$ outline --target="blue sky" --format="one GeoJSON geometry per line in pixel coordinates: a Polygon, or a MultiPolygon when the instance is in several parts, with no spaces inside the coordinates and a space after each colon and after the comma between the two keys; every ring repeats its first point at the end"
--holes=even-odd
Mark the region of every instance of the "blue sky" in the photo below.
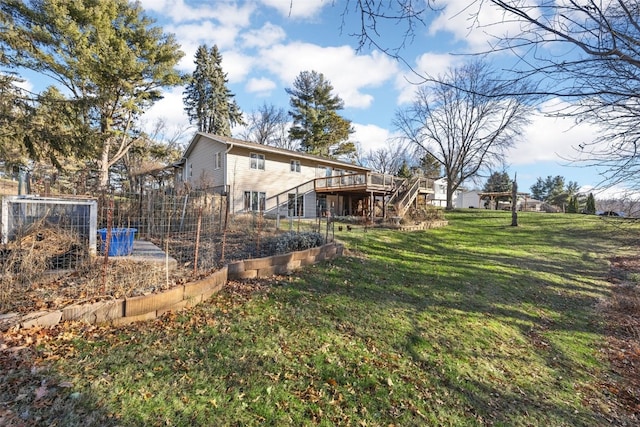
{"type": "MultiPolygon", "coordinates": [[[[352,2],[343,21],[346,0],[264,0],[242,1],[212,0],[206,1],[184,0],[141,0],[142,7],[167,32],[174,33],[185,54],[178,67],[183,71],[192,72],[195,49],[201,44],[218,45],[223,57],[222,66],[228,75],[229,85],[241,109],[248,114],[265,102],[288,109],[289,98],[285,91],[301,71],[314,70],[323,73],[346,104],[341,115],[352,121],[356,132],[353,137],[364,152],[387,145],[395,133],[392,123],[395,111],[411,102],[417,76],[404,64],[367,45],[361,52],[356,51],[358,39],[349,35],[359,30],[358,18],[352,2]]],[[[521,191],[528,191],[537,178],[549,175],[560,175],[587,188],[598,184],[601,178],[593,168],[571,165],[568,160],[577,154],[572,148],[593,138],[596,130],[585,125],[575,127],[571,121],[548,118],[541,114],[535,116],[523,137],[507,155],[507,171],[512,177],[516,172],[521,191]]],[[[448,0],[438,3],[443,10],[429,14],[430,21],[416,29],[415,37],[400,53],[406,62],[418,72],[436,75],[468,58],[457,54],[487,50],[488,32],[501,33],[509,28],[507,24],[471,30],[467,12],[468,0],[448,0]]],[[[182,103],[182,87],[171,90],[144,116],[148,124],[161,117],[171,126],[178,127],[188,124],[182,103]]],[[[382,28],[380,43],[391,48],[398,47],[404,28],[395,23],[382,28]]],[[[485,8],[479,17],[481,24],[502,22],[501,12],[485,8]]],[[[561,101],[552,100],[540,110],[550,109],[561,101]]],[[[492,61],[509,61],[506,57],[493,56],[492,61]]]]}

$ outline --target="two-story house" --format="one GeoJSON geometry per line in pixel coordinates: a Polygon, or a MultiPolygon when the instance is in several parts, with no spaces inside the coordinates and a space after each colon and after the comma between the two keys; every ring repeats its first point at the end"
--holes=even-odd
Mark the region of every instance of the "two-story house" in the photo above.
{"type": "Polygon", "coordinates": [[[216,135],[199,132],[192,139],[184,153],[182,165],[182,180],[195,188],[213,188],[229,196],[231,213],[259,211],[284,217],[299,217],[312,218],[329,213],[335,215],[361,215],[371,213],[371,207],[376,199],[383,199],[394,191],[395,177],[371,173],[370,169],[337,160],[216,135]]]}

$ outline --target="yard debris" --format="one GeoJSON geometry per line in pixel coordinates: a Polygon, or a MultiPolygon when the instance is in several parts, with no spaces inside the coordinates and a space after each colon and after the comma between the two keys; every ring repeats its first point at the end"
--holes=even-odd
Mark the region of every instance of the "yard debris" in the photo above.
{"type": "Polygon", "coordinates": [[[610,371],[606,376],[601,386],[607,395],[611,396],[610,403],[617,411],[609,416],[632,423],[620,425],[640,425],[640,284],[638,280],[640,276],[640,256],[616,257],[612,259],[609,280],[613,284],[611,296],[601,304],[599,308],[605,320],[608,333],[607,343],[602,351],[610,363],[610,371]]]}

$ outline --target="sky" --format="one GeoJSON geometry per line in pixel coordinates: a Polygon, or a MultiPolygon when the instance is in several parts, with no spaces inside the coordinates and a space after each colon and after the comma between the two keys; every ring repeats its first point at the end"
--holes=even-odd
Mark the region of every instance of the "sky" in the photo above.
{"type": "MultiPolygon", "coordinates": [[[[398,53],[403,61],[395,59],[373,46],[366,45],[358,50],[359,39],[351,34],[359,30],[359,16],[354,5],[356,1],[338,0],[141,0],[141,5],[164,31],[175,35],[185,54],[178,67],[183,72],[193,72],[195,50],[200,45],[217,45],[222,55],[222,66],[228,77],[228,85],[242,111],[249,114],[265,103],[289,110],[289,97],[285,92],[300,72],[313,70],[323,73],[345,105],[340,115],[352,121],[354,132],[352,139],[358,142],[364,152],[386,146],[398,134],[392,123],[397,110],[411,104],[420,77],[414,73],[436,76],[469,59],[465,53],[487,50],[490,33],[499,33],[510,30],[508,24],[470,30],[468,0],[439,0],[441,10],[428,13],[424,25],[416,27],[413,36],[398,53]]],[[[577,154],[573,147],[592,140],[596,130],[585,125],[578,126],[566,119],[556,119],[535,114],[522,137],[507,154],[505,170],[513,177],[516,173],[520,191],[528,191],[538,177],[561,175],[568,181],[575,181],[586,190],[596,187],[602,178],[595,169],[570,162],[577,154]]],[[[160,117],[172,128],[183,128],[189,124],[183,109],[183,87],[177,87],[164,93],[164,99],[156,103],[143,117],[148,126],[160,117]]],[[[396,22],[380,26],[380,47],[393,49],[401,45],[405,28],[396,22]]],[[[501,12],[487,8],[477,17],[481,24],[501,22],[501,12]]],[[[561,101],[552,100],[539,108],[540,112],[552,111],[561,101]]],[[[495,55],[489,59],[497,63],[509,59],[495,55]]],[[[483,186],[481,181],[465,183],[470,188],[483,186]]]]}

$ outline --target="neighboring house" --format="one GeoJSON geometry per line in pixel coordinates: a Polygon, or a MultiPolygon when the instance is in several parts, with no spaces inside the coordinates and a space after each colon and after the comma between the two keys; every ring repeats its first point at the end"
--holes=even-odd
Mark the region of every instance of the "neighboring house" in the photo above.
{"type": "MultiPolygon", "coordinates": [[[[434,193],[431,195],[430,200],[431,205],[439,207],[446,207],[446,187],[447,183],[446,178],[441,178],[434,181],[433,186],[434,193]]],[[[452,196],[452,203],[454,207],[457,207],[458,199],[463,191],[457,189],[452,196]]]]}
{"type": "Polygon", "coordinates": [[[374,173],[367,168],[336,160],[215,135],[197,132],[184,152],[182,179],[195,188],[213,188],[229,196],[231,213],[238,213],[259,211],[282,217],[296,217],[313,218],[326,215],[376,215],[385,214],[380,207],[398,193],[398,179],[392,176],[374,173]]]}

